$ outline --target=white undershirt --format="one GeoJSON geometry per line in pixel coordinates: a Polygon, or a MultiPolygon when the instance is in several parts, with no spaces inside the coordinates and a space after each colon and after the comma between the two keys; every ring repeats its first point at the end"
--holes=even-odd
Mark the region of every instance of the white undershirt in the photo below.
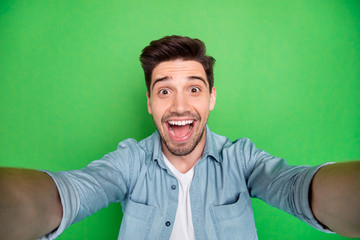
{"type": "Polygon", "coordinates": [[[174,175],[178,181],[179,189],[178,206],[177,210],[174,224],[170,240],[195,240],[195,235],[193,226],[191,209],[190,200],[190,191],[189,193],[191,183],[194,175],[195,165],[187,172],[183,174],[177,170],[163,154],[163,158],[165,163],[174,175]]]}

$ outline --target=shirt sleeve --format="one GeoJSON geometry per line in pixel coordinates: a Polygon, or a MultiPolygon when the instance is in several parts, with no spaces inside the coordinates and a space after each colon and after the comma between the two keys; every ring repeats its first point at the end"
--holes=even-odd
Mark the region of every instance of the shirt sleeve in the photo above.
{"type": "Polygon", "coordinates": [[[265,202],[290,214],[307,223],[318,230],[329,233],[334,233],[324,226],[314,217],[310,204],[310,189],[312,180],[317,171],[322,167],[332,163],[327,163],[317,166],[294,166],[288,165],[284,159],[272,156],[263,150],[256,148],[254,144],[249,140],[245,139],[242,146],[242,150],[246,168],[246,173],[247,183],[251,196],[264,200],[265,202]]]}
{"type": "Polygon", "coordinates": [[[125,144],[120,143],[117,150],[106,155],[102,159],[91,162],[88,166],[80,170],[56,172],[43,171],[52,177],[58,189],[63,209],[63,216],[60,224],[58,228],[52,232],[39,239],[55,239],[67,228],[72,224],[77,222],[114,202],[122,201],[125,197],[128,191],[131,179],[129,173],[132,172],[133,163],[131,151],[130,147],[125,144]]]}

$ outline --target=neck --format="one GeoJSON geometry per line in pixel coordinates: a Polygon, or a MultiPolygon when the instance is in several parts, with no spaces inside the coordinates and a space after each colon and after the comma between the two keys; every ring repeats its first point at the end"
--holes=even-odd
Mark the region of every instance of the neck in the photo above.
{"type": "Polygon", "coordinates": [[[167,159],[171,162],[171,163],[179,172],[184,173],[188,172],[196,163],[201,157],[204,149],[205,148],[206,136],[206,131],[205,131],[201,139],[197,145],[192,152],[187,155],[183,156],[177,156],[171,153],[163,143],[162,144],[162,150],[167,159]]]}

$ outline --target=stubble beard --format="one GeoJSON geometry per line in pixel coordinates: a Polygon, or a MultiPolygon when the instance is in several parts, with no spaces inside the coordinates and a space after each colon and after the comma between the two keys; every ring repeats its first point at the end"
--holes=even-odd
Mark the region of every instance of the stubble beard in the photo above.
{"type": "Polygon", "coordinates": [[[205,125],[197,136],[193,136],[195,137],[191,142],[187,143],[179,143],[174,145],[176,146],[171,146],[169,142],[165,140],[165,138],[160,133],[161,139],[161,140],[172,154],[176,156],[185,156],[191,153],[196,147],[200,141],[203,135],[205,130],[205,125]]]}
{"type": "MultiPolygon", "coordinates": [[[[196,147],[198,145],[204,134],[206,124],[204,124],[204,125],[199,133],[194,132],[195,136],[193,136],[193,138],[190,142],[182,143],[174,143],[176,144],[170,143],[171,142],[166,139],[166,133],[162,131],[161,130],[160,125],[159,127],[155,121],[154,122],[156,127],[160,135],[161,141],[163,143],[164,143],[166,147],[170,152],[171,153],[176,156],[185,156],[191,153],[196,147]]],[[[167,131],[167,129],[164,130],[167,131]]]]}

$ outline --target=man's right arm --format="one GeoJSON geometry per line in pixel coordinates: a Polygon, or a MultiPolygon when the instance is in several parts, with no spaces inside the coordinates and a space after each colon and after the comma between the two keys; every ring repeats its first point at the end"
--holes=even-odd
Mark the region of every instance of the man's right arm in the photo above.
{"type": "Polygon", "coordinates": [[[16,239],[35,239],[41,237],[54,230],[59,226],[62,218],[62,206],[57,188],[51,177],[45,173],[35,170],[8,168],[0,168],[0,239],[5,239],[9,240],[16,239]]]}

